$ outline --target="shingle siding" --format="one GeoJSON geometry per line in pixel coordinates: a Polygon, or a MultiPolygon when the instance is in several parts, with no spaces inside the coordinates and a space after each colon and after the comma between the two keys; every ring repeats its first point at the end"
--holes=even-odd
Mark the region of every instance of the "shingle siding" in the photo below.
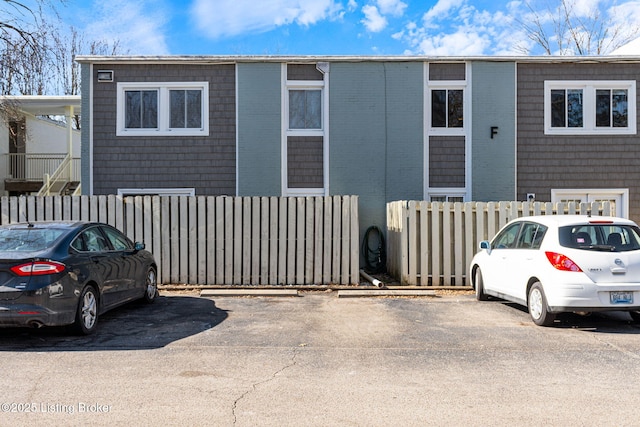
{"type": "Polygon", "coordinates": [[[115,64],[101,67],[114,70],[114,83],[99,83],[95,81],[95,69],[93,79],[93,194],[112,194],[123,188],[143,188],[194,187],[197,195],[235,195],[235,127],[235,65],[187,65],[165,64],[152,66],[133,64],[115,64]],[[168,136],[142,137],[126,137],[116,136],[116,108],[117,82],[178,82],[209,81],[209,137],[185,137],[175,138],[168,136]]]}
{"type": "Polygon", "coordinates": [[[429,182],[431,188],[465,188],[465,137],[430,136],[429,141],[429,182]]]}
{"type": "Polygon", "coordinates": [[[429,66],[429,80],[437,81],[439,80],[458,81],[462,81],[466,80],[466,63],[431,63],[429,66]]]}
{"type": "Polygon", "coordinates": [[[319,81],[323,81],[323,74],[317,69],[316,64],[287,64],[287,80],[298,80],[319,81]]]}
{"type": "Polygon", "coordinates": [[[324,154],[322,137],[290,137],[287,138],[288,186],[290,188],[323,188],[324,183],[323,174],[323,156],[324,154]]]}
{"type": "MultiPolygon", "coordinates": [[[[629,214],[632,219],[640,219],[640,181],[637,174],[640,169],[640,141],[637,135],[609,135],[561,136],[544,134],[544,80],[636,80],[640,74],[637,63],[614,63],[584,64],[570,63],[566,64],[518,64],[518,97],[517,108],[518,150],[517,159],[518,199],[524,200],[526,193],[536,193],[537,201],[551,201],[551,189],[571,189],[628,188],[630,196],[629,214]]],[[[636,93],[636,102],[640,97],[636,93]]]]}

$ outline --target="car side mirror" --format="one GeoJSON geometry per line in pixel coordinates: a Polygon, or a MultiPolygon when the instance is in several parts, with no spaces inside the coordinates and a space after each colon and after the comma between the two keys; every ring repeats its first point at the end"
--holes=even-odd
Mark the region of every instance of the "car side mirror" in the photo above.
{"type": "Polygon", "coordinates": [[[136,251],[140,251],[145,249],[145,244],[142,242],[135,242],[134,247],[136,251]]]}
{"type": "Polygon", "coordinates": [[[491,250],[491,245],[489,241],[485,240],[479,243],[479,248],[482,250],[487,250],[490,254],[491,250]]]}

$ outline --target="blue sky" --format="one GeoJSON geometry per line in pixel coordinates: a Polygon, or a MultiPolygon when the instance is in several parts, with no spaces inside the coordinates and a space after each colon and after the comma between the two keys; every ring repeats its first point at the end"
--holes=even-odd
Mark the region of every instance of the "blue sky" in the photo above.
{"type": "MultiPolygon", "coordinates": [[[[77,27],[90,40],[119,40],[123,51],[137,55],[390,55],[424,54],[432,56],[447,55],[520,55],[524,49],[533,54],[540,54],[522,31],[522,21],[530,23],[529,10],[523,1],[475,0],[212,0],[68,0],[58,9],[64,21],[77,27]]],[[[628,29],[640,28],[640,0],[568,0],[577,14],[589,15],[597,10],[602,16],[628,29]]],[[[549,4],[558,4],[552,0],[529,0],[529,4],[543,15],[549,4]]]]}

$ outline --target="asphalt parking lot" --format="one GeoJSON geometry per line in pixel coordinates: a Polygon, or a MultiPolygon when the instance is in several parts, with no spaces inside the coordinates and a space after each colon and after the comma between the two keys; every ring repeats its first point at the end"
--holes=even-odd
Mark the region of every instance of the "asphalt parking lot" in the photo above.
{"type": "Polygon", "coordinates": [[[88,337],[72,336],[60,328],[34,330],[0,329],[0,353],[3,363],[0,425],[156,425],[271,426],[504,425],[522,424],[624,426],[638,425],[640,418],[640,325],[632,323],[626,313],[563,316],[555,328],[535,327],[524,310],[502,301],[478,302],[470,295],[406,298],[338,298],[335,292],[316,291],[296,297],[224,297],[202,298],[194,294],[164,292],[152,307],[133,303],[102,316],[97,334],[88,337]]]}

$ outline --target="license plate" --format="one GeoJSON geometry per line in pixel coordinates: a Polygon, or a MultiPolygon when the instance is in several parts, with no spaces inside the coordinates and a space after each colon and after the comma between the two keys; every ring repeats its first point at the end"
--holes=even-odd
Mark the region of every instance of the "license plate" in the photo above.
{"type": "Polygon", "coordinates": [[[633,292],[632,292],[626,291],[628,292],[610,292],[610,302],[613,304],[632,304],[633,302],[633,292]]]}

